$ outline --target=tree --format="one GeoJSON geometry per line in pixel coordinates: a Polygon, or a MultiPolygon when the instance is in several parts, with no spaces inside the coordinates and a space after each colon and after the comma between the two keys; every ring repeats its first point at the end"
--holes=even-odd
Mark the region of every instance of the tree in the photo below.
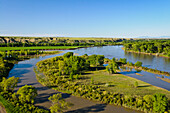
{"type": "Polygon", "coordinates": [[[154,100],[153,105],[153,111],[161,113],[164,113],[168,108],[168,101],[167,97],[163,94],[157,94],[153,95],[153,102],[154,100]]]}
{"type": "Polygon", "coordinates": [[[68,52],[64,54],[63,57],[65,57],[70,58],[68,57],[73,56],[73,52],[68,52]]]}
{"type": "Polygon", "coordinates": [[[116,69],[117,71],[119,68],[118,64],[116,62],[112,61],[112,62],[107,65],[109,66],[106,66],[106,71],[109,71],[107,72],[114,74],[112,73],[116,73],[116,69]]]}
{"type": "Polygon", "coordinates": [[[119,62],[124,63],[122,64],[126,64],[127,63],[127,59],[125,58],[120,58],[119,62]]]}
{"type": "Polygon", "coordinates": [[[137,80],[134,84],[135,88],[139,87],[138,86],[138,84],[137,80]]]}
{"type": "Polygon", "coordinates": [[[135,63],[135,66],[139,67],[142,66],[142,62],[138,61],[135,63]]]}
{"type": "Polygon", "coordinates": [[[36,91],[35,87],[33,87],[30,85],[26,85],[20,88],[19,89],[17,92],[18,96],[19,94],[19,99],[21,103],[25,103],[26,102],[34,104],[32,103],[34,103],[34,99],[38,94],[37,93],[37,89],[36,91]]]}
{"type": "Polygon", "coordinates": [[[63,109],[64,110],[68,109],[71,105],[71,103],[66,102],[62,97],[62,95],[60,94],[54,94],[54,95],[49,97],[48,99],[52,102],[52,106],[50,108],[51,113],[63,113],[63,109]]]}
{"type": "Polygon", "coordinates": [[[1,83],[0,82],[0,87],[1,87],[3,91],[8,91],[13,92],[15,87],[16,87],[19,79],[17,76],[17,78],[13,77],[11,77],[7,79],[5,78],[4,77],[1,83]]]}
{"type": "Polygon", "coordinates": [[[153,105],[153,96],[151,95],[146,95],[143,97],[144,101],[144,108],[146,109],[150,109],[148,110],[152,109],[153,105]]]}

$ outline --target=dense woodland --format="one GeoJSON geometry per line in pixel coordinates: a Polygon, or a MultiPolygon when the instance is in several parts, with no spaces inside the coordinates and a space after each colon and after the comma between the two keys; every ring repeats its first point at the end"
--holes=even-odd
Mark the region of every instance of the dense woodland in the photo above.
{"type": "MultiPolygon", "coordinates": [[[[89,55],[77,56],[73,56],[73,53],[66,53],[65,55],[45,60],[41,61],[37,63],[37,70],[35,70],[37,75],[37,78],[41,84],[51,87],[52,87],[59,91],[69,92],[73,95],[80,96],[84,98],[86,98],[90,100],[101,101],[102,103],[119,105],[133,109],[140,110],[146,112],[157,112],[162,113],[166,111],[168,111],[169,107],[168,106],[168,98],[163,94],[159,94],[140,96],[133,96],[122,94],[115,92],[109,92],[105,90],[104,90],[98,85],[94,84],[94,82],[92,78],[91,79],[91,84],[87,83],[85,84],[78,81],[81,79],[85,79],[83,76],[83,72],[86,70],[92,69],[94,67],[102,67],[102,66],[104,62],[105,61],[104,56],[99,55],[95,55],[87,56],[89,55]],[[43,77],[45,74],[45,78],[43,77]]],[[[119,69],[119,65],[126,64],[126,59],[122,59],[118,60],[114,58],[111,60],[109,60],[108,65],[105,70],[109,72],[110,73],[117,73],[116,69],[117,70],[119,69]]],[[[139,67],[143,64],[141,62],[137,62],[133,65],[139,67]]],[[[134,88],[138,86],[134,85],[134,88]]]]}
{"type": "Polygon", "coordinates": [[[170,40],[166,39],[168,40],[146,40],[130,41],[124,41],[124,46],[126,51],[130,51],[128,50],[132,51],[130,50],[137,52],[153,53],[159,53],[156,55],[164,55],[170,57],[170,40]]]}

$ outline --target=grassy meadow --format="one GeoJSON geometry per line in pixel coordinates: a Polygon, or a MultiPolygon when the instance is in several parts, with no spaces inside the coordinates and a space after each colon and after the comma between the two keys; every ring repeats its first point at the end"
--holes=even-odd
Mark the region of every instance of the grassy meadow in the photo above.
{"type": "Polygon", "coordinates": [[[156,93],[161,93],[165,94],[168,98],[170,101],[170,91],[168,91],[164,89],[154,86],[140,80],[130,77],[120,74],[110,74],[108,73],[104,70],[100,70],[96,71],[89,71],[84,74],[86,75],[82,75],[87,79],[80,79],[79,83],[80,82],[81,82],[85,84],[90,84],[91,80],[92,77],[94,81],[94,85],[100,85],[102,89],[112,92],[115,92],[123,94],[136,96],[152,95],[156,93]],[[138,86],[137,88],[133,87],[133,86],[137,80],[138,86]]]}

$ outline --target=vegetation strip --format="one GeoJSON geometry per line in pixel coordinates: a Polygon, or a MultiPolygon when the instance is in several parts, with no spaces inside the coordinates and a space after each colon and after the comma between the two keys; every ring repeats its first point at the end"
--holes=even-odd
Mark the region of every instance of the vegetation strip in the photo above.
{"type": "Polygon", "coordinates": [[[134,68],[135,69],[142,70],[153,73],[157,74],[162,75],[170,76],[170,73],[168,72],[162,71],[155,69],[150,68],[141,66],[135,66],[135,64],[127,62],[129,63],[122,65],[124,67],[134,68]]]}
{"type": "Polygon", "coordinates": [[[128,52],[135,52],[139,53],[148,54],[159,56],[168,57],[169,59],[170,55],[170,40],[166,39],[168,40],[148,40],[150,41],[146,40],[132,41],[124,41],[124,50],[128,52]]]}
{"type": "Polygon", "coordinates": [[[156,77],[166,82],[170,83],[170,79],[166,78],[156,77]]]}
{"type": "Polygon", "coordinates": [[[74,49],[84,47],[82,46],[34,46],[32,47],[0,47],[0,51],[4,51],[15,50],[61,50],[74,49]]]}

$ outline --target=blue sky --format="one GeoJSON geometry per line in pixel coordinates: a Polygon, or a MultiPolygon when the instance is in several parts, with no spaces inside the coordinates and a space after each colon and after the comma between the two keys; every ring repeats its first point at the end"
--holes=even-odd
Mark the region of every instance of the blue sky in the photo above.
{"type": "Polygon", "coordinates": [[[68,36],[72,37],[76,36],[85,37],[127,37],[150,36],[170,36],[170,0],[0,0],[0,35],[12,35],[35,36],[68,36]]]}

